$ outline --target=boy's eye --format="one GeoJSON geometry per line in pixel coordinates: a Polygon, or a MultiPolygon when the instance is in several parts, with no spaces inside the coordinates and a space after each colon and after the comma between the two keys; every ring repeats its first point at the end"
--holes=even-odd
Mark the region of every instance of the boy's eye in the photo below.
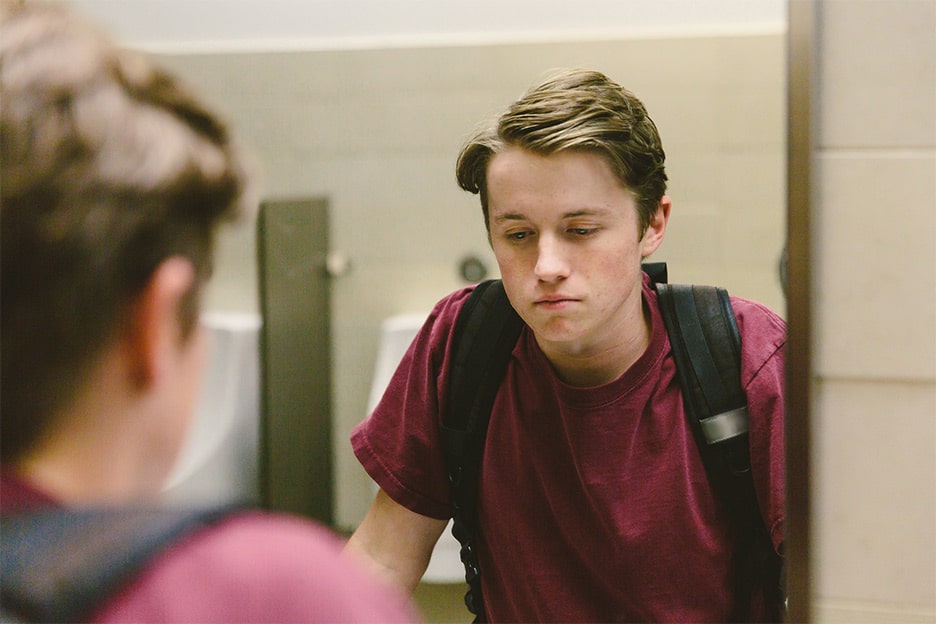
{"type": "Polygon", "coordinates": [[[570,232],[576,235],[581,236],[586,236],[595,232],[595,228],[586,228],[570,228],[570,232]]]}
{"type": "Polygon", "coordinates": [[[529,236],[529,232],[523,231],[519,232],[515,232],[507,234],[507,239],[518,241],[523,240],[529,236]]]}

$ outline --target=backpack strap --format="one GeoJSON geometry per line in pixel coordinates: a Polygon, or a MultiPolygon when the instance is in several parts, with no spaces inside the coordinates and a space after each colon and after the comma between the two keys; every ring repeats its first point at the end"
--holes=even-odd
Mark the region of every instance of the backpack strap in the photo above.
{"type": "Polygon", "coordinates": [[[3,621],[80,622],[92,616],[95,610],[164,549],[185,535],[223,519],[239,506],[228,505],[213,508],[193,510],[146,508],[58,508],[27,512],[1,518],[0,538],[3,621]]]}
{"type": "Polygon", "coordinates": [[[459,313],[453,332],[454,358],[449,390],[449,398],[441,427],[443,445],[452,492],[453,534],[461,545],[460,557],[465,566],[468,591],[465,597],[466,606],[476,617],[476,622],[483,621],[484,611],[476,549],[478,522],[477,498],[481,459],[487,427],[494,401],[524,322],[511,307],[501,280],[488,280],[478,284],[459,313]]]}
{"type": "Polygon", "coordinates": [[[667,283],[668,281],[668,272],[666,262],[646,262],[641,265],[641,267],[644,273],[647,273],[652,283],[656,284],[667,283]]]}
{"type": "Polygon", "coordinates": [[[655,284],[660,308],[669,336],[692,427],[706,460],[707,469],[716,472],[711,477],[720,479],[722,470],[739,475],[749,474],[748,427],[747,399],[740,382],[740,337],[727,291],[721,288],[705,286],[673,285],[655,284]],[[717,466],[722,461],[727,463],[723,466],[717,466]]]}
{"type": "Polygon", "coordinates": [[[765,602],[774,612],[770,615],[777,621],[781,620],[780,561],[760,514],[750,463],[747,398],[741,383],[741,341],[728,293],[722,287],[656,284],[656,288],[661,312],[670,338],[688,417],[713,489],[729,515],[737,546],[735,565],[737,600],[732,619],[739,622],[750,621],[752,591],[766,591],[765,602]]]}

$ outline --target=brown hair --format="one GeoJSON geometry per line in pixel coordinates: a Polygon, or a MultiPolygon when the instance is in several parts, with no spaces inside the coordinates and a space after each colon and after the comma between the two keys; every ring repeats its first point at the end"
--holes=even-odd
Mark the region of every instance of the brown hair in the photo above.
{"type": "Polygon", "coordinates": [[[199,293],[210,271],[214,232],[221,221],[239,215],[246,177],[225,126],[174,79],[139,55],[117,48],[103,35],[59,7],[5,2],[0,7],[0,94],[3,104],[0,116],[0,159],[2,163],[0,194],[0,295],[2,334],[0,401],[3,461],[12,460],[32,444],[54,414],[75,397],[97,355],[124,322],[130,304],[162,261],[176,254],[188,258],[196,269],[196,283],[179,312],[186,332],[197,322],[199,293]]]}
{"type": "Polygon", "coordinates": [[[559,72],[528,91],[492,122],[482,127],[463,147],[457,161],[456,174],[460,188],[479,195],[486,225],[489,229],[489,219],[486,180],[487,169],[492,157],[508,146],[515,146],[546,155],[565,150],[583,150],[597,153],[606,159],[622,184],[634,194],[638,204],[640,235],[646,230],[666,190],[665,155],[657,128],[643,105],[634,95],[599,72],[578,69],[559,72]]]}

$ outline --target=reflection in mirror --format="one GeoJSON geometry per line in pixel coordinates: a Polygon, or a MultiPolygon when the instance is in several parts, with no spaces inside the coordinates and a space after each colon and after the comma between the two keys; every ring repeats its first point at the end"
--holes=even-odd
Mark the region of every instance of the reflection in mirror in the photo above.
{"type": "MultiPolygon", "coordinates": [[[[373,494],[372,485],[352,455],[347,442],[350,429],[367,415],[383,320],[401,315],[424,314],[437,299],[465,283],[465,258],[495,276],[498,269],[486,239],[477,198],[456,188],[453,163],[462,143],[480,121],[496,113],[552,68],[578,66],[600,70],[635,93],[647,106],[660,131],[666,153],[673,209],[666,240],[652,259],[667,261],[672,282],[719,284],[735,295],[757,300],[784,316],[785,302],[777,268],[785,241],[786,65],[785,1],[757,2],[766,13],[752,16],[749,4],[710,1],[709,14],[730,5],[756,22],[687,26],[680,16],[660,16],[650,3],[595,3],[600,21],[574,31],[553,23],[552,38],[527,31],[504,11],[500,34],[462,35],[448,42],[442,37],[368,39],[363,46],[359,37],[257,48],[213,49],[210,53],[162,49],[163,59],[226,111],[259,164],[265,198],[321,198],[328,202],[331,248],[347,258],[350,269],[332,281],[331,298],[333,460],[336,526],[350,530],[361,520],[373,494]],[[634,26],[641,14],[657,17],[651,27],[634,26]],[[625,15],[627,5],[643,7],[625,15]]],[[[207,305],[216,310],[257,312],[255,233],[251,225],[232,229],[221,241],[219,264],[207,305]]],[[[699,9],[684,7],[683,14],[701,15],[699,9]]]]}
{"type": "MultiPolygon", "coordinates": [[[[456,188],[453,164],[462,141],[480,121],[496,113],[552,68],[579,65],[600,70],[633,91],[645,102],[663,138],[674,206],[665,242],[652,259],[668,261],[672,282],[722,284],[733,294],[758,300],[783,315],[784,301],[777,267],[785,239],[784,31],[711,35],[466,46],[168,56],[168,61],[211,93],[231,114],[263,166],[265,194],[279,197],[321,196],[330,202],[331,246],[349,258],[353,269],[336,280],[333,290],[334,411],[337,485],[336,517],[339,526],[353,527],[362,515],[370,488],[345,445],[350,428],[365,416],[381,321],[399,314],[425,313],[439,297],[464,284],[459,265],[464,257],[475,257],[496,275],[496,264],[487,242],[477,198],[456,188]]],[[[254,274],[251,231],[242,229],[222,240],[222,263],[211,293],[213,306],[227,309],[256,299],[249,276],[254,274]]]]}

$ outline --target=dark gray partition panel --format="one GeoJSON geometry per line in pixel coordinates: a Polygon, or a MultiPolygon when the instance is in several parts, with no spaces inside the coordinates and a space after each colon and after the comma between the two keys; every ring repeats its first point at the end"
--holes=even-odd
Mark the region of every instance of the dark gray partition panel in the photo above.
{"type": "Polygon", "coordinates": [[[328,222],[327,203],[324,199],[266,200],[261,205],[258,223],[258,275],[263,327],[261,335],[262,388],[261,475],[261,494],[264,504],[272,509],[297,513],[331,525],[333,521],[333,491],[331,437],[330,281],[326,271],[328,244],[328,222]]]}

